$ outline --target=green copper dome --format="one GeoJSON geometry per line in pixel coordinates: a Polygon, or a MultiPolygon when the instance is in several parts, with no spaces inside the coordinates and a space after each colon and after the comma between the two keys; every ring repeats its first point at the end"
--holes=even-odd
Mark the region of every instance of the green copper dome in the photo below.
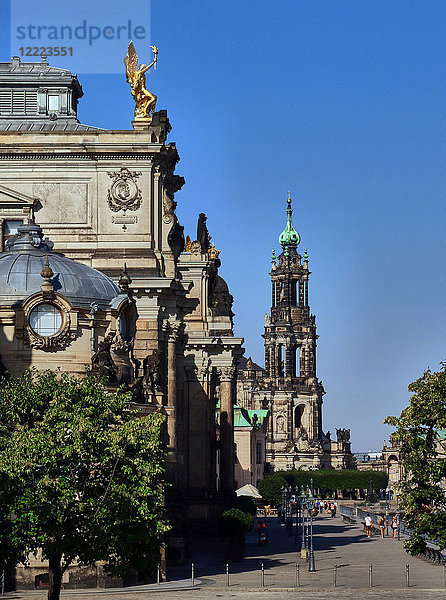
{"type": "Polygon", "coordinates": [[[284,250],[289,246],[297,246],[300,242],[300,236],[295,230],[292,224],[292,217],[291,198],[289,192],[289,196],[287,202],[287,211],[286,209],[287,217],[287,223],[284,231],[280,234],[279,238],[279,242],[284,250]]]}

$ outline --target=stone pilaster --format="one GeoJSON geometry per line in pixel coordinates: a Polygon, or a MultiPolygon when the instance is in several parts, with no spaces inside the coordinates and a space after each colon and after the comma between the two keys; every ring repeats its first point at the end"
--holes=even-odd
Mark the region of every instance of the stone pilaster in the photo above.
{"type": "Polygon", "coordinates": [[[236,371],[235,367],[232,366],[228,367],[223,367],[219,369],[220,381],[220,489],[225,492],[234,490],[234,401],[233,396],[234,382],[236,371]]]}

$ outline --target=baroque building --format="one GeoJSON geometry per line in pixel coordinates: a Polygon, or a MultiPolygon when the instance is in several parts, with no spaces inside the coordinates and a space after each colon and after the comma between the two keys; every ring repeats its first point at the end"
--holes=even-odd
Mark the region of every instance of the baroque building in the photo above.
{"type": "Polygon", "coordinates": [[[309,264],[307,251],[300,255],[297,249],[301,237],[294,228],[292,222],[292,203],[289,195],[286,212],[286,226],[278,239],[283,250],[277,258],[273,249],[271,268],[271,312],[265,315],[264,343],[265,349],[265,366],[264,371],[248,359],[238,378],[238,403],[246,409],[269,409],[270,415],[268,425],[266,459],[270,469],[292,469],[349,468],[352,463],[350,444],[350,429],[338,429],[336,439],[332,441],[330,432],[324,433],[322,429],[322,408],[324,389],[316,374],[316,354],[317,338],[315,316],[310,312],[309,299],[309,264]]]}
{"type": "Polygon", "coordinates": [[[214,531],[216,518],[234,491],[234,408],[236,397],[236,368],[243,351],[243,339],[233,335],[232,297],[225,281],[219,276],[220,254],[211,243],[204,214],[199,215],[196,239],[186,243],[176,212],[175,195],[185,182],[175,171],[179,158],[175,143],[166,141],[171,128],[166,110],[152,111],[150,118],[135,118],[129,130],[105,130],[82,124],[77,117],[77,105],[84,92],[76,76],[66,70],[51,67],[45,58],[31,64],[14,57],[11,62],[0,63],[0,225],[2,234],[0,260],[0,350],[3,370],[15,375],[27,368],[58,369],[82,377],[88,368],[105,377],[112,388],[122,384],[132,391],[134,404],[144,413],[159,412],[165,415],[166,477],[170,484],[165,492],[175,547],[187,546],[191,530],[214,531]],[[214,419],[218,405],[219,423],[214,419]]]}

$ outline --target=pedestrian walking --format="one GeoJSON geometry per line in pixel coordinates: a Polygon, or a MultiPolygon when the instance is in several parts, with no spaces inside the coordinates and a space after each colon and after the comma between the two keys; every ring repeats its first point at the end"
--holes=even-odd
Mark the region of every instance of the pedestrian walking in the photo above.
{"type": "Polygon", "coordinates": [[[328,510],[328,504],[326,500],[324,503],[324,510],[326,514],[328,510]]]}
{"type": "Polygon", "coordinates": [[[386,526],[386,521],[383,515],[381,515],[379,522],[380,531],[381,533],[381,537],[384,538],[386,526]]]}
{"type": "Polygon", "coordinates": [[[396,515],[395,514],[392,518],[391,522],[392,536],[395,539],[397,537],[398,523],[398,519],[396,515]]]}
{"type": "Polygon", "coordinates": [[[367,514],[365,518],[365,526],[367,537],[369,538],[371,537],[372,527],[372,520],[369,514],[367,514]]]}

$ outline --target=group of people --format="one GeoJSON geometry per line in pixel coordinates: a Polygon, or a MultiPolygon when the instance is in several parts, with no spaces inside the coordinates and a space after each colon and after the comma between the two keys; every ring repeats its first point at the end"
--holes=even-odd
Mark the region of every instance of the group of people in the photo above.
{"type": "MultiPolygon", "coordinates": [[[[364,521],[365,528],[367,537],[371,538],[373,528],[372,517],[368,514],[367,514],[364,521]]],[[[384,515],[381,515],[379,519],[378,524],[380,531],[381,537],[384,538],[387,527],[387,523],[384,515]]],[[[390,526],[392,530],[392,536],[394,539],[397,537],[398,525],[398,519],[395,514],[390,521],[390,526]]]]}
{"type": "Polygon", "coordinates": [[[322,500],[316,500],[315,505],[321,515],[323,512],[327,513],[331,513],[331,516],[334,517],[336,516],[337,508],[338,504],[336,500],[332,501],[322,500]]]}

